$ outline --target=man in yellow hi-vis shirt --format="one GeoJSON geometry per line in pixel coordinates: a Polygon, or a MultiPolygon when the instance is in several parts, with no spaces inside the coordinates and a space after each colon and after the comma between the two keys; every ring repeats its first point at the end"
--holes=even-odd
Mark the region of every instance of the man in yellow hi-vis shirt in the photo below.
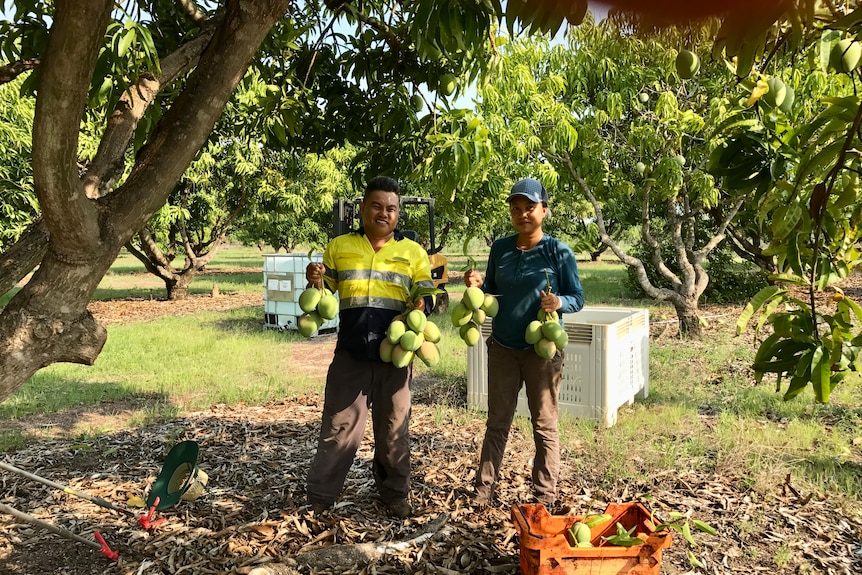
{"type": "MultiPolygon", "coordinates": [[[[334,356],[327,375],[321,429],[316,453],[310,467],[307,480],[307,499],[315,513],[322,513],[333,505],[343,489],[344,482],[363,438],[367,414],[371,411],[375,447],[372,471],[381,500],[392,515],[401,518],[411,516],[409,428],[411,397],[409,386],[412,375],[412,364],[401,369],[379,359],[379,346],[392,319],[406,310],[406,295],[414,285],[433,288],[428,255],[420,245],[402,235],[396,228],[400,213],[399,185],[394,179],[379,175],[368,183],[360,208],[362,225],[359,229],[331,240],[324,251],[323,263],[309,263],[306,272],[308,284],[319,286],[321,279],[340,296],[339,332],[334,356]]],[[[434,298],[427,296],[414,303],[415,308],[431,313],[434,298]]]]}

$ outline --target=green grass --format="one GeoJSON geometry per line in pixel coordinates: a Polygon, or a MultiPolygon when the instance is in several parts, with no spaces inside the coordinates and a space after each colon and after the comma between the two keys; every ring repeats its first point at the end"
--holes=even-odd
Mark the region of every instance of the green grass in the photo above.
{"type": "MultiPolygon", "coordinates": [[[[685,469],[743,477],[755,487],[774,488],[789,473],[796,488],[857,501],[862,498],[862,465],[859,448],[862,419],[862,377],[849,377],[835,390],[828,404],[816,404],[809,393],[787,403],[774,389],[774,380],[754,386],[749,368],[754,351],[750,344],[731,335],[736,316],[731,313],[708,320],[721,329],[702,342],[663,338],[650,344],[650,397],[620,410],[616,425],[606,429],[587,420],[563,416],[559,425],[567,463],[606,482],[641,478],[648,474],[685,469]]],[[[110,327],[107,344],[93,367],[57,363],[40,371],[0,405],[0,421],[121,401],[134,407],[128,425],[144,425],[215,404],[258,403],[323,390],[323,376],[311,377],[292,367],[291,350],[301,339],[297,333],[263,330],[262,309],[252,308],[215,313],[202,313],[110,327]]],[[[437,384],[434,417],[441,422],[466,423],[482,415],[458,406],[466,385],[466,349],[446,316],[433,315],[443,334],[440,363],[431,369],[416,361],[416,375],[431,375],[437,384]]],[[[625,269],[615,262],[581,262],[580,271],[588,306],[648,307],[653,324],[675,321],[672,306],[628,298],[622,286],[625,269]]],[[[217,257],[192,288],[207,293],[215,280],[222,291],[257,292],[262,289],[262,274],[248,269],[262,267],[262,254],[255,249],[230,247],[217,257]]],[[[164,297],[164,288],[133,258],[124,254],[104,278],[97,298],[164,297]]],[[[13,449],[33,440],[17,432],[0,433],[0,451],[13,449]]],[[[528,419],[516,418],[515,427],[528,436],[532,433],[528,419]]],[[[454,280],[449,287],[453,294],[463,290],[463,284],[454,280]]],[[[82,429],[79,433],[99,435],[102,429],[82,429]]],[[[483,267],[487,258],[477,253],[476,259],[483,267]]]]}
{"type": "Polygon", "coordinates": [[[114,326],[110,328],[108,341],[94,366],[88,367],[71,364],[55,364],[38,372],[27,383],[0,405],[0,418],[18,418],[38,413],[49,413],[69,407],[136,398],[151,411],[196,410],[217,403],[235,404],[241,402],[258,403],[321,389],[320,382],[289,369],[290,347],[301,338],[297,333],[283,333],[263,329],[259,310],[250,307],[221,313],[206,313],[177,317],[165,317],[151,322],[114,326]]]}

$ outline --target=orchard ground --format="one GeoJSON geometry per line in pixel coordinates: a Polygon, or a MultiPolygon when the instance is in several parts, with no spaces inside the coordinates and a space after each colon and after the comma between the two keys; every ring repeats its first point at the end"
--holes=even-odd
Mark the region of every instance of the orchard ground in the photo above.
{"type": "MultiPolygon", "coordinates": [[[[387,518],[375,496],[369,465],[373,447],[368,432],[339,503],[333,511],[316,517],[304,506],[304,476],[315,441],[323,397],[314,393],[265,404],[216,405],[153,424],[135,425],[130,418],[145,399],[119,401],[0,421],[0,431],[17,429],[31,439],[27,444],[6,454],[9,463],[121,506],[132,505],[131,495],[143,496],[161,467],[165,449],[177,441],[193,439],[201,445],[200,467],[209,474],[209,489],[203,497],[157,514],[167,521],[148,533],[128,517],[12,474],[4,473],[0,502],[89,538],[98,529],[121,557],[114,563],[94,549],[0,514],[0,572],[14,574],[52,573],[70,575],[111,574],[248,573],[254,566],[282,564],[301,573],[518,573],[519,546],[510,513],[514,503],[530,502],[529,476],[533,448],[528,424],[517,421],[510,436],[497,507],[475,508],[467,496],[484,427],[483,414],[466,409],[466,391],[462,385],[423,374],[415,380],[412,430],[415,516],[402,522],[387,518]],[[409,539],[444,513],[447,522],[433,539],[374,559],[370,565],[332,566],[295,561],[322,547],[409,539]]],[[[657,457],[655,443],[632,442],[616,465],[643,471],[615,476],[611,453],[616,442],[633,440],[623,434],[627,422],[663,405],[622,407],[615,428],[569,427],[564,437],[561,501],[577,514],[601,511],[608,502],[639,501],[663,520],[672,511],[686,512],[718,529],[717,537],[695,532],[696,547],[689,546],[678,532],[662,559],[662,574],[759,572],[856,574],[862,571],[862,509],[856,496],[839,497],[832,491],[801,488],[795,478],[780,472],[756,481],[717,444],[715,430],[728,422],[720,404],[702,404],[689,424],[668,435],[663,454],[671,464],[662,470],[648,464],[657,457]],[[705,568],[692,566],[689,550],[705,568]]],[[[251,307],[262,309],[262,294],[196,295],[180,302],[140,299],[94,302],[90,309],[105,325],[150,321],[162,316],[251,307]]],[[[694,353],[678,353],[678,361],[691,362],[693,370],[710,371],[704,359],[708,348],[733,329],[740,306],[703,306],[707,332],[700,343],[678,340],[673,315],[651,318],[651,344],[694,348],[694,353]]],[[[323,381],[336,338],[333,334],[291,344],[290,366],[323,381]]],[[[781,433],[797,422],[767,413],[738,430],[754,439],[758,427],[781,433]]],[[[862,473],[861,438],[842,463],[862,473]]],[[[842,286],[847,294],[859,299],[862,283],[857,276],[842,286]]],[[[858,420],[862,415],[858,404],[833,413],[858,420]]],[[[743,361],[726,365],[724,375],[748,369],[743,361]]],[[[822,441],[829,441],[831,427],[840,421],[825,421],[822,441]]]]}

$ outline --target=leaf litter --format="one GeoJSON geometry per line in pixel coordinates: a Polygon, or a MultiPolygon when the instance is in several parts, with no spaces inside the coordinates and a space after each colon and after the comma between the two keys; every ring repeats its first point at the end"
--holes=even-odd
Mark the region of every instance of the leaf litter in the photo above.
{"type": "MultiPolygon", "coordinates": [[[[99,530],[120,558],[114,563],[93,549],[0,513],[0,573],[23,574],[93,575],[98,574],[146,575],[230,573],[264,575],[519,573],[518,539],[509,515],[513,503],[532,502],[529,480],[533,441],[516,426],[512,427],[495,507],[473,507],[469,494],[484,428],[483,413],[461,412],[457,425],[441,417],[440,404],[465,408],[465,391],[422,376],[415,381],[413,418],[411,424],[414,516],[404,521],[390,518],[377,498],[370,469],[373,446],[369,428],[336,506],[318,517],[305,505],[304,478],[315,445],[323,399],[313,394],[260,406],[216,405],[205,411],[184,414],[170,421],[82,438],[44,415],[37,418],[41,440],[3,456],[6,461],[24,470],[124,507],[146,497],[172,445],[192,439],[201,445],[197,465],[210,476],[204,496],[155,514],[165,521],[148,532],[128,516],[5,471],[0,477],[0,502],[89,539],[99,530]]],[[[862,573],[862,512],[857,503],[831,500],[817,493],[799,493],[789,477],[776,477],[774,489],[758,493],[745,477],[724,473],[703,474],[681,468],[645,475],[638,480],[612,479],[582,463],[577,442],[562,453],[560,502],[577,516],[602,510],[608,502],[639,501],[661,518],[663,513],[685,510],[719,530],[717,538],[695,533],[699,545],[691,549],[704,568],[694,570],[687,559],[688,546],[678,538],[662,557],[662,572],[671,575],[702,573],[815,573],[846,575],[862,573]]],[[[159,300],[132,302],[115,322],[145,320],[164,313],[193,313],[196,305],[214,310],[256,304],[239,299],[198,297],[179,305],[159,300]]],[[[107,303],[94,312],[103,321],[118,314],[107,303]]],[[[321,349],[331,354],[331,341],[321,349]]]]}
{"type": "MultiPolygon", "coordinates": [[[[317,516],[304,503],[304,477],[316,443],[322,399],[314,394],[262,406],[218,405],[159,424],[86,438],[55,438],[6,454],[11,465],[121,506],[147,495],[171,446],[179,441],[194,440],[201,446],[197,466],[210,476],[204,496],[155,514],[166,521],[147,532],[128,516],[11,473],[2,474],[0,502],[88,538],[98,529],[121,558],[113,563],[93,549],[0,514],[0,572],[12,574],[59,573],[70,575],[102,574],[249,573],[369,573],[518,573],[518,545],[509,510],[515,502],[530,502],[531,439],[513,427],[496,507],[474,507],[468,493],[485,424],[479,413],[456,425],[441,419],[433,405],[415,404],[412,424],[414,517],[402,521],[388,517],[376,494],[370,468],[373,446],[368,431],[336,507],[317,516]]],[[[702,536],[694,552],[709,573],[764,572],[852,574],[862,572],[862,517],[843,513],[831,500],[797,492],[787,476],[769,493],[754,493],[742,477],[671,470],[634,482],[608,482],[577,469],[577,453],[563,452],[561,500],[579,515],[601,509],[609,502],[640,501],[660,517],[663,512],[688,509],[718,530],[719,537],[702,536]],[[784,549],[791,558],[782,569],[774,561],[784,549]]],[[[663,556],[663,573],[689,573],[685,544],[677,541],[663,556]]]]}

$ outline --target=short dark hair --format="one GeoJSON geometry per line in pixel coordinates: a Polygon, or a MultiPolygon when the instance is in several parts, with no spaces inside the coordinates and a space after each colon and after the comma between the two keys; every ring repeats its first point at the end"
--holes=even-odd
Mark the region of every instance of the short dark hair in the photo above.
{"type": "Polygon", "coordinates": [[[400,186],[396,180],[387,176],[376,176],[369,181],[366,187],[363,199],[367,197],[370,192],[377,191],[391,192],[400,195],[400,186]]]}

